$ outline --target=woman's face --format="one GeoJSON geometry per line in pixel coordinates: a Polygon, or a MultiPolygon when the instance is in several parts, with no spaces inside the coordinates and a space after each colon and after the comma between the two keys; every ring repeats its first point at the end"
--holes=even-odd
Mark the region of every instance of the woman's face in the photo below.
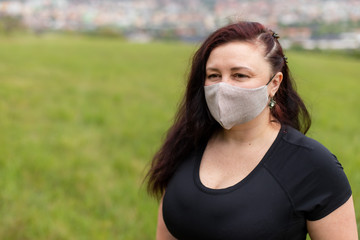
{"type": "Polygon", "coordinates": [[[225,82],[232,85],[244,88],[254,88],[266,85],[272,76],[271,67],[269,63],[265,59],[262,45],[239,41],[235,42],[232,42],[221,45],[212,50],[206,64],[206,73],[205,86],[215,84],[221,82],[225,82]]]}

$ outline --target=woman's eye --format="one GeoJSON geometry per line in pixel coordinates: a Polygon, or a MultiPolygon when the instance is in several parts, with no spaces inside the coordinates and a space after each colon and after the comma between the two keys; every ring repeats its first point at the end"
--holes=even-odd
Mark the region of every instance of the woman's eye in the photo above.
{"type": "Polygon", "coordinates": [[[220,75],[218,74],[210,74],[209,76],[208,74],[208,79],[216,79],[220,78],[220,75]]]}
{"type": "Polygon", "coordinates": [[[236,78],[248,78],[248,76],[240,73],[237,73],[233,75],[235,79],[236,78]]]}

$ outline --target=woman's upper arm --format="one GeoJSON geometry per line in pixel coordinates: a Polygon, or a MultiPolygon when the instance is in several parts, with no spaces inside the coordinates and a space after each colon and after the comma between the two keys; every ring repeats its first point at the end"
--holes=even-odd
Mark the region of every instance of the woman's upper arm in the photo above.
{"type": "Polygon", "coordinates": [[[176,238],[174,238],[168,230],[163,219],[162,209],[163,197],[162,198],[159,205],[158,216],[157,227],[156,236],[156,240],[176,240],[176,238]]]}
{"type": "Polygon", "coordinates": [[[354,206],[352,197],[350,197],[344,204],[328,215],[319,220],[313,221],[307,221],[307,226],[309,234],[312,240],[358,240],[357,226],[356,221],[354,206]]]}

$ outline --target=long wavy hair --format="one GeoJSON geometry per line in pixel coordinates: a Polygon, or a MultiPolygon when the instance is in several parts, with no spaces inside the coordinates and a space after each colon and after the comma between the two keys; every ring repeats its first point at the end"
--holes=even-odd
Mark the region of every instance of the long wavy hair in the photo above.
{"type": "Polygon", "coordinates": [[[205,71],[207,61],[212,50],[217,47],[223,44],[235,41],[241,41],[260,44],[265,47],[265,59],[271,64],[273,72],[282,72],[283,76],[282,82],[274,98],[277,104],[271,110],[271,114],[282,124],[288,125],[306,134],[311,124],[311,118],[302,100],[296,92],[294,83],[290,73],[284,53],[275,33],[261,24],[256,22],[250,22],[242,21],[221,28],[210,35],[202,44],[193,57],[186,90],[185,95],[181,102],[173,124],[168,131],[165,141],[152,160],[151,167],[147,175],[148,182],[147,187],[149,193],[157,197],[162,195],[177,167],[194,149],[205,144],[215,132],[222,128],[211,115],[207,106],[204,93],[205,71]]]}

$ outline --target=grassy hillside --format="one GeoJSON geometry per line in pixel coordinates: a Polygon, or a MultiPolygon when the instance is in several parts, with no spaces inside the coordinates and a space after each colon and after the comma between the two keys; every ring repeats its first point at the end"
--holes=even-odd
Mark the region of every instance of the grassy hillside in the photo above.
{"type": "MultiPolygon", "coordinates": [[[[36,39],[31,37],[11,39],[0,39],[0,200],[0,239],[145,239],[154,239],[156,221],[157,203],[146,195],[142,180],[152,155],[159,146],[166,130],[169,126],[184,88],[184,80],[191,56],[196,47],[177,43],[132,44],[110,39],[94,39],[79,37],[44,36],[36,39]]],[[[336,154],[342,163],[352,185],[358,213],[357,217],[360,221],[360,138],[358,124],[360,120],[359,101],[360,85],[357,80],[360,75],[360,62],[349,58],[331,55],[288,52],[288,57],[300,90],[310,107],[314,121],[309,135],[319,140],[336,154]]]]}

